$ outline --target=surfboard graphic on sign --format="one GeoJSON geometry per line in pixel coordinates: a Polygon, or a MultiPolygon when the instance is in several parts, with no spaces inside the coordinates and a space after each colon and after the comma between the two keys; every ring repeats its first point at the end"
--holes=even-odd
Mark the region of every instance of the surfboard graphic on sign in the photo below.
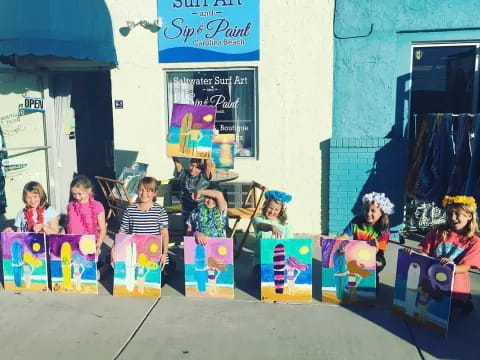
{"type": "Polygon", "coordinates": [[[135,234],[131,235],[123,234],[117,234],[115,240],[114,284],[113,291],[114,296],[156,297],[161,297],[161,274],[160,261],[162,253],[162,237],[159,235],[147,235],[135,234]]]}
{"type": "Polygon", "coordinates": [[[45,243],[45,235],[42,233],[23,233],[11,232],[9,233],[2,233],[2,257],[4,273],[4,284],[6,290],[18,290],[47,291],[48,287],[48,282],[46,258],[45,243]]]}
{"type": "Polygon", "coordinates": [[[48,235],[52,288],[53,292],[62,292],[82,294],[98,294],[98,289],[96,271],[96,246],[95,235],[59,234],[48,235]]]}

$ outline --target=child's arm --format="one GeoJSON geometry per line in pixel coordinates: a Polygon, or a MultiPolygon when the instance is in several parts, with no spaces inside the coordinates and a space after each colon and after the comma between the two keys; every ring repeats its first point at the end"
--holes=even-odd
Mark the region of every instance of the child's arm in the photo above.
{"type": "Polygon", "coordinates": [[[336,238],[335,240],[352,240],[350,236],[344,232],[345,233],[343,233],[337,237],[336,238]]]}
{"type": "Polygon", "coordinates": [[[174,163],[175,169],[177,174],[181,172],[183,168],[182,164],[181,163],[177,157],[172,157],[172,159],[174,163]]]}
{"type": "Polygon", "coordinates": [[[212,178],[215,166],[215,165],[211,159],[206,159],[205,162],[205,174],[208,180],[211,180],[212,178]]]}
{"type": "Polygon", "coordinates": [[[163,248],[161,260],[160,259],[161,267],[162,271],[168,263],[168,251],[169,239],[169,235],[168,228],[164,228],[160,230],[160,234],[162,237],[162,248],[163,248]]]}
{"type": "Polygon", "coordinates": [[[274,225],[269,224],[260,222],[258,224],[257,222],[256,228],[261,231],[265,231],[266,232],[271,231],[274,238],[282,238],[282,234],[279,228],[274,225]]]}
{"type": "Polygon", "coordinates": [[[105,212],[101,212],[97,217],[97,219],[99,230],[99,235],[96,244],[97,254],[101,253],[100,252],[101,247],[106,236],[107,230],[107,226],[105,218],[105,212]]]}
{"type": "Polygon", "coordinates": [[[48,224],[36,224],[34,227],[34,232],[39,232],[43,230],[45,234],[58,234],[59,230],[59,216],[54,216],[56,217],[52,218],[48,224]]]}
{"type": "Polygon", "coordinates": [[[225,211],[227,204],[224,197],[222,192],[218,190],[210,189],[202,189],[195,191],[197,192],[191,196],[195,199],[201,196],[205,196],[213,198],[216,200],[218,207],[221,212],[225,211]]]}

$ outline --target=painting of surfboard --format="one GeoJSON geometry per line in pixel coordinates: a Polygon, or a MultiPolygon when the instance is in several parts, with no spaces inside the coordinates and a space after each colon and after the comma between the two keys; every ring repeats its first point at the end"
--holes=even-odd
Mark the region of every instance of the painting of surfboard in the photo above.
{"type": "Polygon", "coordinates": [[[322,251],[322,301],[327,303],[347,305],[354,304],[370,305],[375,303],[376,299],[376,247],[371,245],[365,241],[349,240],[322,239],[321,243],[322,251]]]}
{"type": "Polygon", "coordinates": [[[268,302],[289,302],[296,303],[312,301],[312,239],[308,238],[294,238],[290,239],[260,239],[261,285],[261,300],[268,302]]]}
{"type": "Polygon", "coordinates": [[[235,134],[218,134],[213,137],[212,152],[213,163],[214,162],[217,169],[234,169],[235,149],[235,134]]]}
{"type": "Polygon", "coordinates": [[[115,238],[114,282],[113,291],[113,296],[153,297],[161,297],[161,269],[159,264],[162,253],[162,237],[154,235],[144,235],[136,234],[132,235],[122,234],[117,234],[115,238]]]}
{"type": "Polygon", "coordinates": [[[438,259],[433,258],[415,253],[409,254],[401,248],[398,252],[397,267],[393,304],[393,312],[407,320],[415,323],[433,332],[446,337],[449,323],[454,275],[454,264],[441,265],[438,259]]]}
{"type": "Polygon", "coordinates": [[[234,278],[233,255],[233,240],[230,238],[208,238],[205,246],[197,244],[194,237],[184,237],[185,282],[185,296],[223,298],[234,299],[234,278]]]}
{"type": "Polygon", "coordinates": [[[53,292],[61,292],[83,294],[98,294],[98,287],[96,273],[97,268],[96,263],[96,241],[94,235],[60,234],[47,235],[49,247],[52,288],[53,292]]]}
{"type": "Polygon", "coordinates": [[[48,279],[46,258],[45,235],[42,233],[24,233],[11,232],[7,233],[2,233],[2,258],[4,274],[4,284],[6,290],[17,290],[44,291],[48,291],[48,279]]]}
{"type": "Polygon", "coordinates": [[[216,106],[182,104],[173,104],[173,107],[170,122],[169,136],[167,142],[167,155],[170,156],[191,158],[210,159],[212,156],[212,137],[214,133],[216,110],[216,106]]]}

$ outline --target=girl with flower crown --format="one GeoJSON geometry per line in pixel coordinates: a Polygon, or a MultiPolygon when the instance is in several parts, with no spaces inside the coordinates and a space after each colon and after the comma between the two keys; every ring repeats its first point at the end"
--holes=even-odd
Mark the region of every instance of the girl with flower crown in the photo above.
{"type": "Polygon", "coordinates": [[[256,251],[254,257],[254,274],[259,272],[259,252],[260,240],[263,238],[293,238],[293,234],[290,226],[287,221],[286,204],[292,200],[292,196],[284,192],[276,190],[270,190],[265,193],[265,200],[261,214],[253,219],[253,225],[256,237],[256,251]]]}
{"type": "MultiPolygon", "coordinates": [[[[450,263],[455,265],[452,299],[452,308],[458,308],[462,313],[467,314],[473,311],[473,304],[471,300],[469,270],[472,268],[480,268],[480,243],[478,222],[476,210],[477,206],[474,198],[470,196],[445,196],[441,205],[446,208],[447,218],[447,222],[431,230],[420,244],[420,249],[422,254],[441,259],[440,263],[445,264],[450,263]]],[[[406,251],[411,253],[412,249],[406,251]]]]}
{"type": "Polygon", "coordinates": [[[207,243],[207,237],[226,237],[225,233],[227,220],[227,204],[222,192],[215,185],[211,185],[206,189],[201,189],[196,191],[192,196],[194,200],[202,196],[204,199],[203,203],[199,204],[197,208],[192,211],[187,221],[187,233],[193,234],[199,244],[204,245],[207,243]]]}
{"type": "MultiPolygon", "coordinates": [[[[59,213],[51,206],[47,202],[47,196],[42,186],[38,182],[32,181],[24,185],[22,199],[26,207],[17,214],[14,225],[17,229],[17,232],[43,232],[46,234],[56,234],[59,230],[59,213]]],[[[14,230],[9,227],[3,231],[10,232],[14,230]]]]}
{"type": "Polygon", "coordinates": [[[340,236],[335,239],[340,240],[358,240],[367,241],[377,247],[376,262],[377,286],[379,279],[378,274],[385,268],[386,262],[384,252],[388,244],[390,235],[389,224],[389,215],[393,214],[393,210],[394,206],[389,199],[384,193],[371,192],[362,197],[363,209],[363,213],[353,218],[345,228],[340,236]]]}

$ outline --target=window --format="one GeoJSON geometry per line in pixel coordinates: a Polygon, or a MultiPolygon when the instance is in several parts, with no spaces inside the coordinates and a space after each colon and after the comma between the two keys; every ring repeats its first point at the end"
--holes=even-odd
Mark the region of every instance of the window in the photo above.
{"type": "Polygon", "coordinates": [[[209,105],[216,106],[217,110],[215,128],[222,134],[235,134],[236,142],[236,157],[257,157],[257,120],[256,69],[223,69],[207,70],[203,69],[195,71],[167,71],[167,98],[169,123],[174,103],[209,105]]]}

